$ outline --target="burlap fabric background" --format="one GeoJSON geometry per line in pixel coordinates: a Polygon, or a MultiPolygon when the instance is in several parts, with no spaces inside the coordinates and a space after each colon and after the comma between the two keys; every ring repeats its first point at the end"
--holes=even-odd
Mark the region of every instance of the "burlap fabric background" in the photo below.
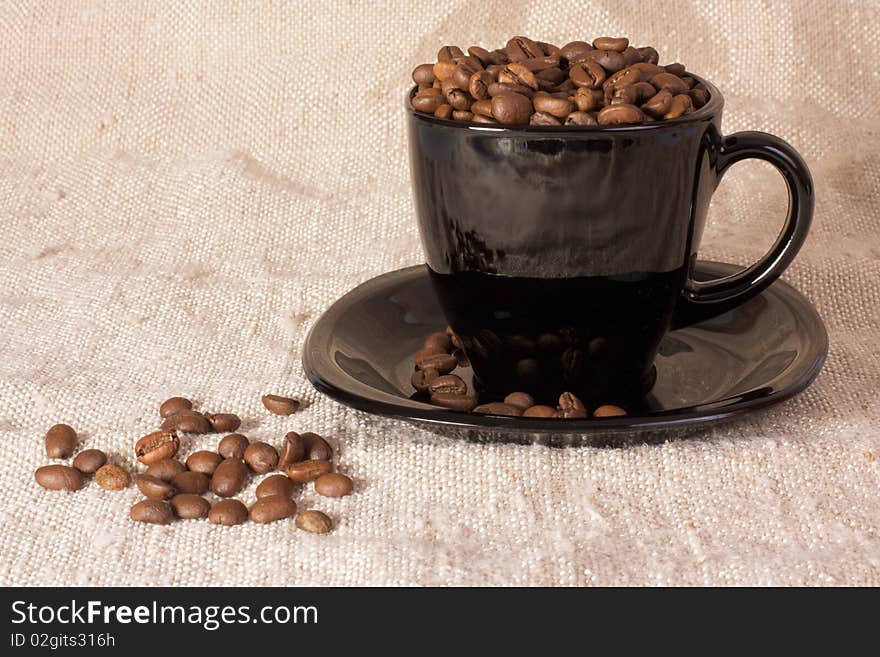
{"type": "MultiPolygon", "coordinates": [[[[360,2],[3,3],[0,7],[0,309],[0,584],[186,585],[377,584],[880,584],[880,369],[877,359],[880,289],[880,124],[879,8],[874,2],[512,2],[380,3],[360,2]],[[313,392],[300,369],[300,350],[308,329],[335,298],[370,276],[422,261],[409,185],[402,103],[410,69],[446,43],[499,45],[514,33],[555,41],[622,33],[712,78],[726,94],[725,130],[762,129],[784,137],[803,153],[814,173],[818,201],[813,234],[786,278],[813,300],[827,323],[832,345],[826,369],[809,391],[781,408],[689,439],[620,449],[559,449],[459,443],[404,424],[356,413],[313,392]],[[156,426],[156,404],[170,394],[192,395],[206,408],[238,411],[251,438],[277,442],[287,429],[318,430],[338,444],[339,467],[357,480],[357,493],[339,501],[303,494],[302,505],[327,509],[339,526],[327,537],[297,532],[290,522],[222,528],[203,522],[180,522],[167,527],[135,525],[127,517],[139,491],[105,492],[93,484],[74,494],[45,492],[33,482],[33,470],[46,461],[40,437],[53,422],[67,421],[83,432],[83,447],[100,447],[131,467],[131,441],[156,426]],[[269,417],[258,400],[267,391],[296,394],[311,404],[291,418],[269,417]]],[[[785,208],[784,185],[768,166],[749,162],[734,169],[716,196],[702,255],[731,262],[750,263],[772,242],[785,208]]],[[[217,444],[213,436],[187,442],[183,453],[217,444]]]]}

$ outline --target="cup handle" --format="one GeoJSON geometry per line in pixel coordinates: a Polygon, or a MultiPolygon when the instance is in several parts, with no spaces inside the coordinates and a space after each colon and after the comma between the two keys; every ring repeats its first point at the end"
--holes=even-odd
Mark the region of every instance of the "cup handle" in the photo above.
{"type": "Polygon", "coordinates": [[[747,131],[727,136],[722,140],[715,165],[717,186],[730,166],[744,159],[755,158],[770,162],[782,175],[789,190],[789,208],[782,231],[767,254],[751,266],[735,274],[710,281],[698,281],[688,278],[675,309],[672,325],[677,328],[699,322],[726,312],[754,297],[775,281],[790,264],[803,244],[810,227],[814,206],[814,195],[812,178],[806,163],[793,147],[778,137],[763,132],[747,131]]]}

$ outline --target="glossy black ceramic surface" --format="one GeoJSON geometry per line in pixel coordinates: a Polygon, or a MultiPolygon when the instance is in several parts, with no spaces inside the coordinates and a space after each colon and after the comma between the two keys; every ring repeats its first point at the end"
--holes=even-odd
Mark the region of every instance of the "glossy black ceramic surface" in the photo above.
{"type": "MultiPolygon", "coordinates": [[[[475,430],[470,434],[478,439],[490,435],[499,440],[540,440],[549,435],[576,434],[585,436],[640,434],[660,430],[681,432],[684,428],[727,418],[785,400],[804,389],[819,373],[827,351],[827,337],[821,320],[809,302],[789,284],[778,280],[764,292],[732,310],[705,321],[669,332],[661,341],[656,359],[657,380],[650,394],[633,406],[629,417],[588,420],[557,420],[501,417],[449,411],[412,399],[413,357],[427,334],[445,326],[445,318],[425,266],[416,266],[379,276],[350,291],[325,312],[307,338],[303,358],[304,370],[317,389],[350,406],[371,413],[475,430]]],[[[739,270],[732,265],[698,262],[695,277],[704,280],[730,275],[739,270]]],[[[455,371],[471,383],[468,369],[455,371]]]]}
{"type": "Polygon", "coordinates": [[[791,261],[807,234],[813,209],[812,183],[805,163],[790,146],[772,135],[751,132],[722,137],[720,129],[723,100],[717,88],[706,82],[712,96],[706,106],[682,119],[631,126],[567,128],[507,128],[440,120],[408,109],[410,158],[418,223],[432,282],[449,323],[464,340],[481,388],[493,399],[519,388],[537,394],[554,381],[592,401],[622,402],[650,386],[653,360],[662,337],[671,326],[684,326],[723,313],[753,297],[775,280],[791,261]],[[766,160],[780,169],[791,191],[789,215],[779,239],[766,257],[744,272],[712,282],[695,281],[692,272],[712,194],[730,164],[750,156],[766,160]],[[533,347],[543,342],[553,347],[547,351],[533,347]]]}

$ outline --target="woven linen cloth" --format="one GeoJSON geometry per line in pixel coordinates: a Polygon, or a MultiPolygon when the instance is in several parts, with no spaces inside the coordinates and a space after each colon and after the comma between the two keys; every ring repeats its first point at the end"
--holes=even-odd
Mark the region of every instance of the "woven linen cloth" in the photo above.
{"type": "MultiPolygon", "coordinates": [[[[880,7],[874,2],[630,2],[615,0],[519,2],[224,2],[177,0],[170,2],[0,3],[0,487],[0,585],[880,585],[880,211],[880,58],[880,7]],[[831,348],[825,370],[807,391],[781,407],[662,444],[566,449],[457,441],[408,424],[353,411],[313,391],[301,370],[300,353],[307,332],[325,309],[350,288],[383,272],[422,262],[410,188],[403,102],[413,65],[433,59],[442,44],[502,46],[515,33],[557,43],[609,34],[656,46],[664,62],[679,61],[717,83],[726,97],[724,131],[765,130],[788,140],[803,154],[814,174],[817,204],[812,235],[785,278],[812,300],[827,324],[831,348]],[[112,493],[91,483],[77,493],[47,492],[34,483],[33,471],[47,462],[41,438],[52,423],[67,422],[81,432],[81,448],[104,448],[113,461],[134,469],[132,441],[157,427],[157,404],[172,394],[192,396],[205,409],[239,413],[247,436],[277,444],[288,429],[326,434],[338,448],[338,467],[356,480],[356,493],[341,499],[321,499],[307,486],[299,504],[328,511],[337,526],[328,536],[295,531],[291,521],[228,528],[191,520],[160,527],[129,522],[128,510],[141,496],[135,487],[112,493]],[[267,391],[301,397],[308,406],[291,417],[270,416],[259,401],[267,391]]],[[[770,246],[782,223],[787,196],[781,179],[767,164],[751,161],[734,167],[715,195],[700,257],[744,264],[754,261],[770,246]]],[[[185,440],[181,453],[217,446],[213,435],[185,440]]],[[[252,502],[256,479],[241,496],[252,502]]]]}

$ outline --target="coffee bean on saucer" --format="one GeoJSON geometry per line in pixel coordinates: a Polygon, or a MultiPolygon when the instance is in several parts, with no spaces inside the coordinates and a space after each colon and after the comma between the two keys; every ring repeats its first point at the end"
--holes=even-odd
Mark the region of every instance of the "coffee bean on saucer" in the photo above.
{"type": "Polygon", "coordinates": [[[177,396],[166,400],[160,405],[159,412],[160,416],[164,419],[183,411],[187,410],[192,410],[193,404],[189,399],[177,396]]]}
{"type": "Polygon", "coordinates": [[[215,414],[205,413],[204,416],[210,423],[211,427],[214,432],[234,432],[241,424],[241,420],[237,415],[230,413],[219,413],[215,414]]]}
{"type": "Polygon", "coordinates": [[[587,411],[580,399],[570,392],[564,392],[560,397],[558,403],[559,405],[558,409],[562,418],[572,419],[587,418],[587,411]]]}
{"type": "Polygon", "coordinates": [[[77,441],[77,435],[74,429],[68,425],[64,424],[55,424],[46,432],[44,440],[46,453],[49,458],[54,459],[64,459],[68,458],[73,454],[77,441]]]}
{"type": "Polygon", "coordinates": [[[63,465],[49,465],[38,468],[35,472],[35,480],[42,487],[49,490],[61,490],[72,491],[81,488],[85,480],[82,473],[74,467],[63,465]]]}
{"type": "Polygon", "coordinates": [[[249,440],[244,435],[237,433],[233,433],[224,437],[218,445],[218,453],[225,459],[233,458],[242,459],[245,451],[249,444],[249,440]]]}
{"type": "Polygon", "coordinates": [[[135,483],[137,487],[144,496],[150,499],[161,500],[165,500],[169,499],[178,493],[176,487],[170,483],[159,478],[148,474],[135,475],[135,483]]]}
{"type": "Polygon", "coordinates": [[[430,399],[432,404],[446,408],[450,410],[461,411],[471,411],[477,404],[476,399],[466,394],[445,393],[442,392],[431,395],[430,399]]]}
{"type": "Polygon", "coordinates": [[[208,518],[211,523],[226,526],[232,526],[244,523],[248,518],[248,509],[243,503],[236,499],[224,499],[214,504],[209,511],[208,518]]]}
{"type": "Polygon", "coordinates": [[[210,484],[210,480],[206,475],[199,472],[185,471],[174,476],[171,483],[179,492],[191,494],[202,495],[208,491],[210,484]]]}
{"type": "Polygon", "coordinates": [[[196,411],[189,410],[185,410],[169,416],[164,420],[161,426],[162,431],[170,432],[173,431],[179,431],[187,433],[203,434],[212,432],[213,428],[209,420],[202,414],[196,411]]]}
{"type": "Polygon", "coordinates": [[[413,388],[420,392],[424,392],[427,391],[430,384],[433,380],[437,379],[440,375],[437,369],[431,367],[424,369],[418,369],[413,372],[411,379],[411,384],[413,388]]]}
{"type": "Polygon", "coordinates": [[[296,490],[296,484],[287,476],[283,474],[276,474],[268,477],[261,482],[256,489],[255,494],[258,499],[264,497],[275,495],[293,496],[296,490]]]}
{"type": "Polygon", "coordinates": [[[258,499],[251,507],[249,511],[249,517],[254,523],[262,524],[287,518],[295,514],[297,509],[296,502],[286,495],[270,495],[258,499]]]}
{"type": "Polygon", "coordinates": [[[207,476],[211,476],[218,465],[222,462],[223,458],[219,453],[206,450],[201,450],[193,453],[187,458],[186,463],[187,468],[191,471],[201,473],[207,476]]]}
{"type": "Polygon", "coordinates": [[[108,463],[102,466],[95,472],[94,477],[97,484],[102,488],[106,490],[122,490],[128,487],[131,482],[131,477],[128,471],[117,465],[108,463]]]}
{"type": "Polygon", "coordinates": [[[428,386],[428,390],[431,395],[439,393],[446,393],[462,395],[467,394],[467,384],[459,377],[453,374],[449,374],[438,377],[430,382],[428,386]]]}
{"type": "Polygon", "coordinates": [[[149,465],[144,474],[155,477],[166,482],[170,482],[175,475],[186,470],[185,465],[176,459],[166,458],[155,462],[149,465]]]}
{"type": "Polygon", "coordinates": [[[557,409],[550,406],[542,405],[535,405],[524,410],[522,416],[524,417],[553,418],[557,417],[557,409]]]}
{"type": "Polygon", "coordinates": [[[88,449],[79,453],[73,460],[72,465],[81,472],[85,474],[93,474],[102,466],[107,462],[107,456],[103,451],[96,449],[88,449]]]}
{"type": "Polygon", "coordinates": [[[250,468],[250,469],[259,474],[265,474],[275,469],[278,462],[278,452],[274,447],[264,442],[254,442],[249,445],[244,453],[244,460],[250,468]]]}
{"type": "Polygon", "coordinates": [[[313,533],[318,533],[320,534],[329,532],[332,528],[332,522],[330,518],[322,512],[315,510],[308,510],[298,513],[295,519],[295,526],[300,529],[313,533]]]}
{"type": "Polygon", "coordinates": [[[627,412],[621,407],[613,405],[601,405],[593,411],[593,417],[601,418],[602,417],[611,417],[626,416],[627,412]]]}
{"type": "Polygon", "coordinates": [[[314,484],[316,492],[323,496],[330,497],[342,497],[351,493],[353,489],[353,481],[348,477],[339,473],[324,473],[316,479],[314,484]]]}
{"type": "Polygon", "coordinates": [[[167,502],[147,499],[139,502],[133,505],[130,511],[130,518],[132,521],[163,525],[168,524],[173,520],[173,512],[171,507],[167,502]]]}
{"type": "Polygon", "coordinates": [[[198,519],[207,518],[210,511],[211,506],[207,499],[199,495],[182,493],[176,495],[170,499],[170,505],[176,516],[182,519],[198,519]]]}
{"type": "Polygon", "coordinates": [[[221,497],[231,497],[239,493],[244,485],[248,475],[248,471],[243,460],[236,458],[228,458],[219,464],[211,478],[210,487],[212,492],[221,497]]]}
{"type": "Polygon", "coordinates": [[[271,394],[267,394],[262,397],[262,402],[265,408],[272,413],[278,415],[291,415],[299,409],[300,403],[297,399],[271,394]]]}
{"type": "Polygon", "coordinates": [[[521,416],[523,412],[521,408],[502,402],[493,402],[491,403],[479,405],[472,409],[474,413],[475,413],[510,416],[516,417],[521,416]]]}
{"type": "Polygon", "coordinates": [[[151,432],[138,440],[135,445],[135,452],[138,461],[147,465],[151,464],[164,459],[173,457],[177,453],[180,443],[177,434],[173,431],[163,431],[151,432]]]}

